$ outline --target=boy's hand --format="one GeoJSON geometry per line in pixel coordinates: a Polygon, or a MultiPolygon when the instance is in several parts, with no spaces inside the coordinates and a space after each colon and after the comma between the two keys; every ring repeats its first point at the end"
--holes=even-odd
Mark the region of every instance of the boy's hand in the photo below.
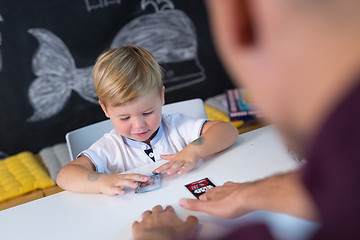
{"type": "Polygon", "coordinates": [[[154,174],[159,173],[161,173],[168,170],[167,174],[170,175],[175,173],[182,174],[191,170],[195,167],[200,159],[193,151],[187,147],[178,153],[166,155],[161,155],[161,159],[168,160],[169,162],[162,165],[153,171],[154,174]]]}
{"type": "Polygon", "coordinates": [[[145,182],[149,180],[149,176],[138,174],[115,174],[113,175],[97,173],[98,172],[93,172],[88,175],[88,180],[91,181],[97,181],[101,184],[100,189],[101,193],[102,193],[106,195],[122,195],[124,192],[123,188],[126,187],[135,188],[138,186],[137,182],[145,182]]]}

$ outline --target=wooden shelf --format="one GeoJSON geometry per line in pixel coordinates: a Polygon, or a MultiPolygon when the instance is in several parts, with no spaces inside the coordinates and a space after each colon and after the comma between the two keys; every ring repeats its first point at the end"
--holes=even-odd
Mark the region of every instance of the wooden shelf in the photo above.
{"type": "Polygon", "coordinates": [[[62,191],[62,189],[57,186],[51,186],[53,187],[48,187],[50,188],[36,190],[27,194],[25,194],[16,198],[5,201],[0,203],[0,210],[3,210],[9,208],[26,203],[32,201],[57,193],[62,191]]]}

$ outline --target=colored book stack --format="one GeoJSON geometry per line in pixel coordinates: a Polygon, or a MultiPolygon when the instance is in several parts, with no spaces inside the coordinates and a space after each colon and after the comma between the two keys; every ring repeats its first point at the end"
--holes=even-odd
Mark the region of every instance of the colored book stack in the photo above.
{"type": "Polygon", "coordinates": [[[255,118],[259,116],[259,111],[255,109],[249,100],[248,95],[246,89],[228,89],[230,90],[226,90],[226,96],[228,105],[229,113],[229,117],[231,121],[244,120],[250,120],[255,118]]]}

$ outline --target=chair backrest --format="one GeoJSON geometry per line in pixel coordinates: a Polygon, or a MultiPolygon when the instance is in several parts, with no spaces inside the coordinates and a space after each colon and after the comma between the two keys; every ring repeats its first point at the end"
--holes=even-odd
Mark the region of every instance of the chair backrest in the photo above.
{"type": "MultiPolygon", "coordinates": [[[[77,129],[66,134],[65,136],[71,160],[75,159],[78,154],[82,151],[88,148],[95,142],[99,139],[106,133],[112,130],[114,127],[110,119],[96,123],[77,129]]],[[[163,114],[181,113],[193,118],[205,118],[207,117],[202,99],[193,99],[164,105],[162,109],[163,114]]]]}

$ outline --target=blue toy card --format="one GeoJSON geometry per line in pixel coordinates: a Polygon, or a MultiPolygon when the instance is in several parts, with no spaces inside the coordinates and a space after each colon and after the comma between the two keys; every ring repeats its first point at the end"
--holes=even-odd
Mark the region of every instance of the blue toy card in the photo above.
{"type": "Polygon", "coordinates": [[[138,182],[138,186],[135,190],[135,193],[142,193],[155,190],[161,188],[161,174],[158,173],[150,176],[150,180],[146,182],[138,182]]]}

